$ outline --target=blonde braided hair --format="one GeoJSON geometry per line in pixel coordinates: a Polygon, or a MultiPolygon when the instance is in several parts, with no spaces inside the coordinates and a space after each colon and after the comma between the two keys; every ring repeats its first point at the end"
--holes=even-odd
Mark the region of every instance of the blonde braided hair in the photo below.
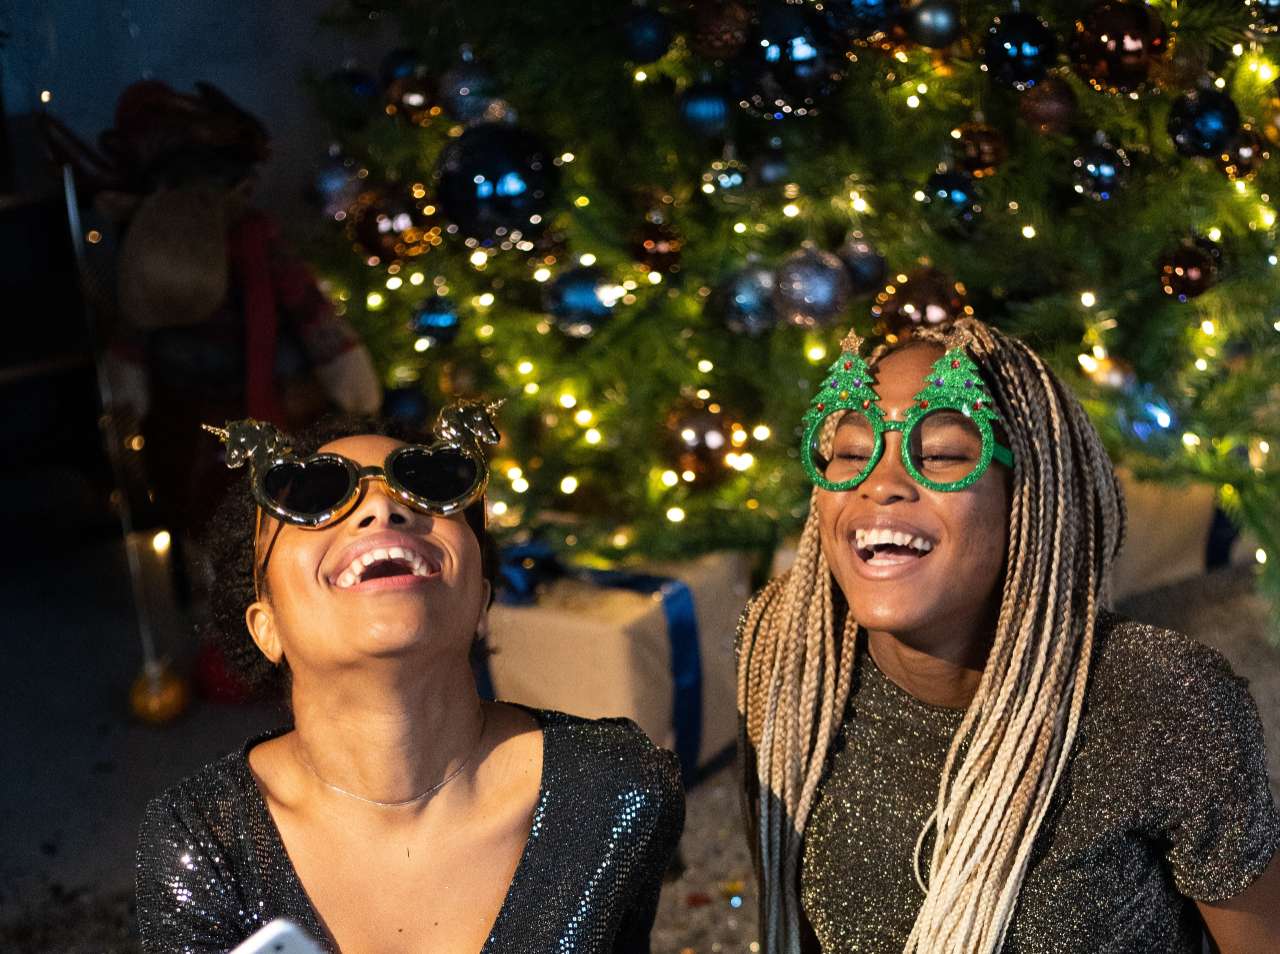
{"type": "MultiPolygon", "coordinates": [[[[903,954],[994,954],[1001,948],[1029,861],[1031,848],[1069,757],[1082,710],[1098,611],[1106,598],[1106,580],[1123,538],[1124,508],[1121,492],[1097,433],[1077,400],[1029,347],[978,321],[963,318],[947,333],[922,329],[912,340],[967,348],[993,393],[1016,463],[1011,487],[1007,553],[996,633],[978,688],[948,751],[930,823],[935,832],[927,891],[903,954]]],[[[739,654],[738,703],[744,734],[746,783],[761,885],[762,946],[766,954],[795,954],[800,946],[799,864],[805,829],[833,738],[844,715],[853,679],[857,624],[835,606],[833,577],[820,547],[815,489],[793,568],[758,594],[744,615],[739,654]]],[[[829,451],[835,416],[823,430],[824,451],[829,451]]],[[[889,349],[881,347],[869,359],[873,366],[889,349]]]]}

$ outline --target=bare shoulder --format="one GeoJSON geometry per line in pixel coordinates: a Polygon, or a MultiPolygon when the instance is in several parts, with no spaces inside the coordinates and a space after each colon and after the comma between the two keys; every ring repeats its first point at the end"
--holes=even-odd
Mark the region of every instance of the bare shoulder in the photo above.
{"type": "Polygon", "coordinates": [[[298,776],[297,764],[291,752],[294,741],[294,731],[290,730],[257,743],[247,750],[246,760],[251,774],[268,803],[276,806],[289,807],[295,804],[299,796],[301,781],[298,776]]]}
{"type": "Polygon", "coordinates": [[[499,792],[505,798],[533,804],[537,797],[542,770],[544,751],[544,734],[538,720],[532,713],[518,706],[498,702],[485,704],[487,744],[480,770],[480,783],[499,792]]]}

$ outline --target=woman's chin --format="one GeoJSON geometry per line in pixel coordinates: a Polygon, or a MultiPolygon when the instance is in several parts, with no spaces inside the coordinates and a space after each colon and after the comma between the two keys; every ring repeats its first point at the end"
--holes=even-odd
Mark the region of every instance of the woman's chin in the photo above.
{"type": "Polygon", "coordinates": [[[936,617],[918,604],[897,605],[897,601],[880,600],[872,601],[868,600],[860,601],[851,601],[850,611],[862,628],[892,634],[900,634],[905,635],[925,629],[940,622],[936,617]]]}

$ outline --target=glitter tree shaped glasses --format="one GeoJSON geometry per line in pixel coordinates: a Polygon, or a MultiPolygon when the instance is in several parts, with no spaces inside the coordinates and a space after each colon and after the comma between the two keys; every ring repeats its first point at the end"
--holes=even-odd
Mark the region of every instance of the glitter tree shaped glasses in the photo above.
{"type": "Polygon", "coordinates": [[[831,492],[857,488],[872,472],[883,455],[886,431],[900,432],[903,467],[917,483],[932,490],[946,492],[964,490],[982,477],[993,459],[1012,468],[1013,452],[995,439],[991,424],[999,419],[992,398],[975,365],[962,348],[953,347],[935,362],[902,421],[887,420],[878,404],[880,397],[873,389],[874,377],[860,353],[861,339],[851,333],[842,344],[843,354],[832,366],[803,419],[802,464],[812,483],[831,492]],[[824,423],[833,415],[841,415],[829,460],[818,447],[824,423]]]}

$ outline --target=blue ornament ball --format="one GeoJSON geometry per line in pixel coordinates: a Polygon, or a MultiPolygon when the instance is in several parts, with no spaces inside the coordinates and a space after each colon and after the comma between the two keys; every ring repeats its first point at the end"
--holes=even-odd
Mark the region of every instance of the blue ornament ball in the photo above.
{"type": "Polygon", "coordinates": [[[314,178],[311,193],[314,200],[320,207],[325,217],[339,221],[345,218],[361,193],[362,183],[357,174],[357,163],[336,153],[327,157],[314,178]]]}
{"type": "Polygon", "coordinates": [[[1104,142],[1096,143],[1074,160],[1075,176],[1075,191],[1096,201],[1110,200],[1127,182],[1131,166],[1130,161],[1124,151],[1104,142]]]}
{"type": "Polygon", "coordinates": [[[983,52],[984,68],[1001,84],[1023,91],[1039,83],[1056,60],[1058,49],[1057,39],[1046,23],[1034,14],[1014,10],[997,16],[988,29],[983,52]]]}
{"type": "Polygon", "coordinates": [[[1191,90],[1175,101],[1168,116],[1167,129],[1178,152],[1185,156],[1211,157],[1221,154],[1236,136],[1240,128],[1240,113],[1234,102],[1226,93],[1209,88],[1191,90]]]}
{"type": "Polygon", "coordinates": [[[470,122],[483,119],[489,109],[498,99],[498,83],[493,74],[476,61],[470,50],[464,49],[459,62],[441,76],[438,91],[440,102],[453,118],[463,122],[470,122]]]}
{"type": "Polygon", "coordinates": [[[629,59],[638,64],[650,63],[662,57],[668,51],[673,39],[672,28],[666,17],[658,11],[646,8],[638,8],[627,17],[624,27],[625,46],[629,59]]]}
{"type": "Polygon", "coordinates": [[[548,286],[545,297],[545,308],[555,319],[557,328],[569,338],[587,338],[594,334],[611,316],[623,293],[620,287],[599,268],[586,266],[571,268],[559,276],[548,286]]]}
{"type": "Polygon", "coordinates": [[[868,294],[881,288],[886,274],[886,260],[859,232],[853,232],[846,239],[837,252],[849,275],[852,293],[858,295],[868,294]]]}
{"type": "Polygon", "coordinates": [[[709,138],[717,136],[724,132],[729,124],[730,110],[730,101],[728,92],[722,85],[712,82],[699,82],[690,86],[681,96],[679,110],[681,117],[687,126],[700,136],[709,138]]]}
{"type": "Polygon", "coordinates": [[[926,204],[946,221],[962,226],[967,226],[974,223],[980,210],[979,193],[974,179],[965,173],[957,171],[935,172],[929,179],[924,190],[926,204]]]}
{"type": "Polygon", "coordinates": [[[750,164],[750,181],[753,186],[771,186],[788,181],[791,173],[791,164],[782,147],[781,138],[773,137],[770,142],[768,150],[754,158],[750,164]]]}
{"type": "Polygon", "coordinates": [[[782,262],[775,275],[774,306],[781,320],[798,327],[826,327],[838,320],[846,309],[852,292],[851,281],[844,264],[838,256],[826,251],[811,247],[799,249],[782,262]]]}
{"type": "Polygon", "coordinates": [[[922,46],[933,49],[941,49],[949,46],[958,40],[962,34],[963,28],[959,10],[950,0],[921,0],[905,11],[906,29],[908,34],[913,41],[922,46]]]}
{"type": "Polygon", "coordinates": [[[559,171],[547,146],[538,136],[522,128],[502,123],[484,123],[469,128],[443,150],[437,165],[437,194],[442,211],[465,235],[486,240],[536,232],[541,229],[559,183],[559,171]]]}
{"type": "Polygon", "coordinates": [[[864,42],[888,31],[902,10],[899,0],[833,0],[823,4],[827,18],[833,27],[853,42],[864,42]]]}
{"type": "Polygon", "coordinates": [[[436,347],[450,344],[457,338],[461,325],[460,315],[455,303],[447,296],[431,295],[414,308],[411,323],[411,331],[417,339],[426,339],[429,343],[427,347],[436,347]]]}
{"type": "Polygon", "coordinates": [[[430,405],[425,395],[419,387],[411,385],[389,389],[385,392],[383,400],[383,413],[392,419],[414,425],[425,424],[430,412],[430,405]]]}
{"type": "Polygon", "coordinates": [[[751,36],[733,63],[734,84],[741,106],[761,118],[776,120],[815,113],[821,100],[829,94],[842,77],[843,56],[832,45],[829,27],[818,16],[807,8],[776,2],[763,5],[751,36]]]}
{"type": "Polygon", "coordinates": [[[753,264],[733,274],[712,293],[707,302],[706,314],[735,334],[757,337],[773,329],[778,323],[778,316],[773,301],[775,278],[773,270],[753,264]]]}
{"type": "Polygon", "coordinates": [[[426,70],[422,59],[416,51],[410,48],[397,48],[390,51],[383,59],[380,65],[379,76],[384,87],[388,87],[397,80],[406,78],[426,70]]]}

